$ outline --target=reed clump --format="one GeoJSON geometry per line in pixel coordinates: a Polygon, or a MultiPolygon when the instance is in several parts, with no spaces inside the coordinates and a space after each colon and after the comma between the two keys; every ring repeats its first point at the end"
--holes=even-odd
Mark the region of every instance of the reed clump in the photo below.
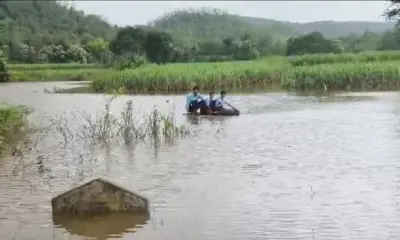
{"type": "Polygon", "coordinates": [[[27,107],[23,106],[17,106],[5,104],[0,105],[0,154],[6,150],[12,148],[17,142],[23,138],[26,129],[28,124],[27,117],[31,111],[27,107]]]}

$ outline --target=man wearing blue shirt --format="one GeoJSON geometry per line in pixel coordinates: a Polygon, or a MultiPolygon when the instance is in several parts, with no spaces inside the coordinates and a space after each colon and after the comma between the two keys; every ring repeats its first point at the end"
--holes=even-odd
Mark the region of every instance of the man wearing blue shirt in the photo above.
{"type": "Polygon", "coordinates": [[[185,107],[188,113],[197,113],[198,110],[204,107],[205,103],[205,101],[203,97],[199,94],[199,87],[197,86],[195,86],[192,91],[192,92],[187,95],[186,100],[186,105],[185,107]]]}

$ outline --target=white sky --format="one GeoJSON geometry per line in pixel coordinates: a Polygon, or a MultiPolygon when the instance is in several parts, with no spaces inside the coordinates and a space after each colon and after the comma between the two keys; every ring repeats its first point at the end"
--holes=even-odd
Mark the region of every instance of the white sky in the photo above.
{"type": "Polygon", "coordinates": [[[195,8],[202,7],[210,7],[222,9],[234,14],[257,17],[267,18],[284,21],[297,22],[304,22],[328,20],[339,21],[386,21],[382,15],[388,4],[387,1],[74,1],[75,7],[84,11],[87,13],[100,15],[104,17],[113,24],[122,25],[127,25],[144,24],[160,16],[164,13],[179,9],[191,7],[195,8]]]}

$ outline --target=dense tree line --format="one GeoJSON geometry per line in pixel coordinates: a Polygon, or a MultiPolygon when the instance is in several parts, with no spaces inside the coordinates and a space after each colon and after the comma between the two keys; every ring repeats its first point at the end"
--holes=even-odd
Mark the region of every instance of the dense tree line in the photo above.
{"type": "Polygon", "coordinates": [[[365,31],[363,35],[355,34],[334,38],[329,38],[318,31],[296,36],[289,26],[276,21],[267,23],[260,19],[231,15],[214,9],[186,10],[169,13],[144,26],[118,28],[97,16],[89,15],[70,7],[63,6],[57,1],[0,1],[0,49],[9,62],[40,63],[92,62],[111,63],[116,61],[128,67],[139,65],[147,61],[159,64],[164,64],[170,62],[191,62],[237,60],[248,60],[269,55],[296,55],[308,53],[320,53],[357,52],[369,50],[400,50],[400,32],[395,29],[380,33],[365,31]]]}
{"type": "MultiPolygon", "coordinates": [[[[83,12],[62,5],[57,1],[0,1],[0,47],[6,57],[12,62],[54,62],[85,61],[90,54],[88,54],[89,48],[99,41],[110,41],[115,35],[117,28],[95,15],[87,15],[83,12]]],[[[100,54],[96,53],[93,55],[97,56],[100,54]]]]}

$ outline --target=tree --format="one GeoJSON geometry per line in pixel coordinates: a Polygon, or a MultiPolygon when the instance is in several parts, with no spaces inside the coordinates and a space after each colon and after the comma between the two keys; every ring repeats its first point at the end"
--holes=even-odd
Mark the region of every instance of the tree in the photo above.
{"type": "Polygon", "coordinates": [[[329,40],[324,38],[322,34],[318,32],[313,33],[297,37],[292,37],[287,40],[287,56],[294,55],[299,55],[309,53],[338,53],[343,51],[343,47],[336,41],[329,40]]]}
{"type": "Polygon", "coordinates": [[[377,44],[377,50],[399,50],[400,48],[400,29],[393,29],[395,30],[385,32],[381,37],[378,43],[377,44]]]}
{"type": "Polygon", "coordinates": [[[130,53],[138,55],[144,55],[146,52],[144,46],[146,42],[146,31],[141,28],[135,27],[125,27],[118,30],[116,37],[110,43],[110,48],[112,52],[118,55],[123,55],[127,53],[130,53]]]}
{"type": "Polygon", "coordinates": [[[251,60],[259,57],[260,54],[253,41],[249,39],[243,41],[241,41],[237,48],[236,52],[235,53],[235,59],[240,60],[251,60]]]}
{"type": "Polygon", "coordinates": [[[36,50],[32,47],[26,44],[20,44],[19,50],[17,54],[14,56],[14,60],[16,60],[20,62],[32,63],[36,62],[37,58],[36,54],[36,50]]]}
{"type": "Polygon", "coordinates": [[[110,48],[109,50],[110,43],[101,38],[97,38],[93,40],[89,42],[88,42],[87,46],[86,46],[90,54],[97,60],[104,63],[108,58],[110,54],[110,48]]]}
{"type": "Polygon", "coordinates": [[[72,62],[87,63],[87,58],[89,54],[86,51],[82,46],[78,44],[76,44],[68,46],[67,50],[65,54],[66,58],[68,62],[72,62]]]}
{"type": "Polygon", "coordinates": [[[151,62],[154,62],[158,64],[164,64],[171,61],[173,57],[173,49],[174,51],[172,40],[172,36],[168,33],[152,30],[148,32],[147,33],[146,40],[144,46],[148,60],[151,62]]]}
{"type": "Polygon", "coordinates": [[[400,25],[400,0],[390,0],[391,4],[386,10],[385,13],[386,17],[390,20],[396,20],[396,27],[399,27],[400,25]]]}
{"type": "Polygon", "coordinates": [[[235,43],[233,38],[231,37],[227,37],[223,39],[222,40],[224,47],[224,53],[228,55],[232,55],[235,54],[237,46],[235,43]]]}
{"type": "Polygon", "coordinates": [[[41,49],[40,50],[38,56],[39,54],[39,60],[43,62],[62,63],[66,63],[68,60],[66,55],[67,53],[63,46],[61,45],[49,45],[51,46],[46,46],[41,49]]]}

